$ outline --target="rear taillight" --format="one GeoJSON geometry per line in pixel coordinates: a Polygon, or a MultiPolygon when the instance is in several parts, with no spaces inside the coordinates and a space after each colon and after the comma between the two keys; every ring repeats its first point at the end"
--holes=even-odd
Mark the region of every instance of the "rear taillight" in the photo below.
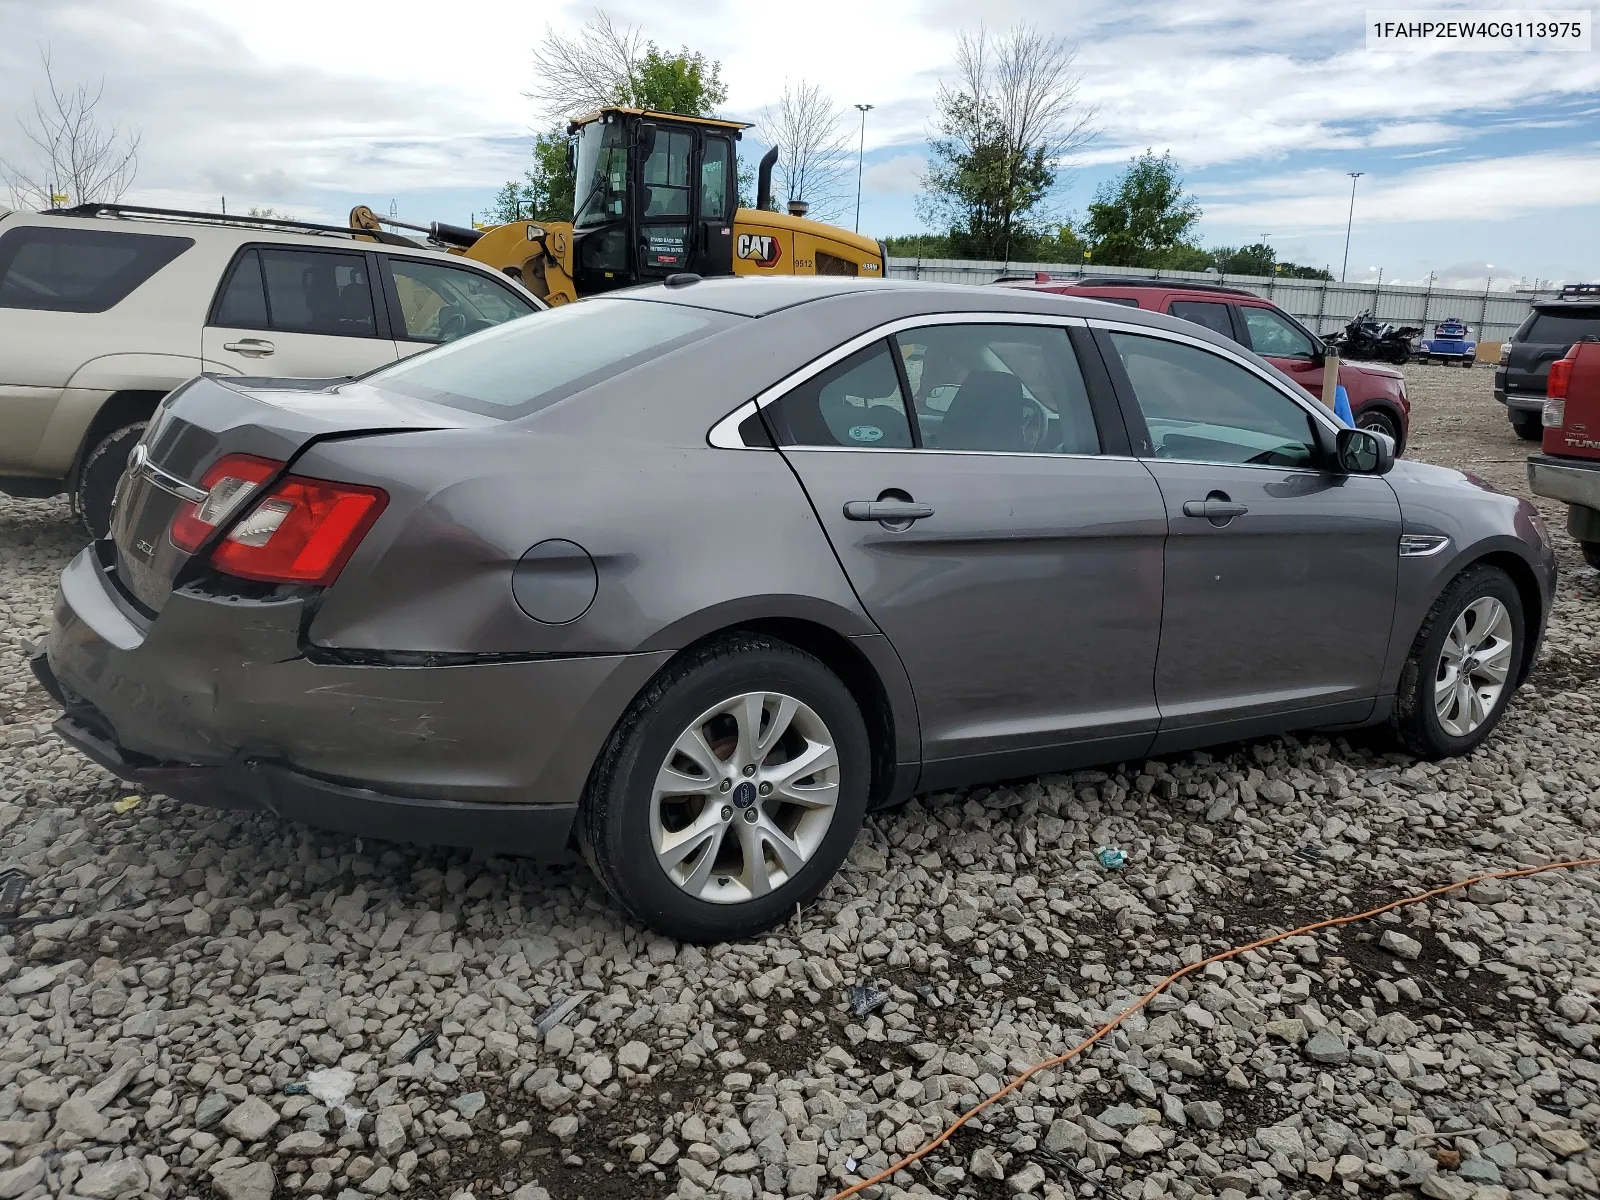
{"type": "Polygon", "coordinates": [[[1508,364],[1513,342],[1509,341],[1502,342],[1499,359],[1499,364],[1504,365],[1508,364]]]}
{"type": "Polygon", "coordinates": [[[1552,363],[1548,375],[1546,391],[1547,398],[1562,399],[1566,397],[1575,359],[1575,350],[1567,356],[1552,363]]]}
{"type": "Polygon", "coordinates": [[[379,489],[289,475],[282,479],[244,514],[212,552],[212,564],[227,574],[254,580],[327,586],[335,579],[388,502],[387,494],[379,489]]]}
{"type": "Polygon", "coordinates": [[[215,529],[235,513],[261,485],[284,468],[286,464],[250,455],[234,454],[222,457],[205,473],[200,486],[209,493],[201,503],[184,502],[173,519],[169,534],[174,544],[186,553],[193,553],[215,529]]]}

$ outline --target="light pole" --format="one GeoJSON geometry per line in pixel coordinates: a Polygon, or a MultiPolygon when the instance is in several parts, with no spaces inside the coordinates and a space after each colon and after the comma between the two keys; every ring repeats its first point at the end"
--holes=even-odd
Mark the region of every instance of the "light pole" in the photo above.
{"type": "Polygon", "coordinates": [[[1365,172],[1347,172],[1352,179],[1352,187],[1349,214],[1347,221],[1347,233],[1344,260],[1341,270],[1340,283],[1345,281],[1348,263],[1348,256],[1351,232],[1353,224],[1353,210],[1356,186],[1356,182],[1365,172]]]}
{"type": "Polygon", "coordinates": [[[862,183],[862,175],[864,167],[864,135],[866,115],[875,105],[858,103],[854,105],[861,113],[861,124],[860,143],[858,151],[858,187],[855,211],[854,229],[859,233],[859,218],[862,183]]]}

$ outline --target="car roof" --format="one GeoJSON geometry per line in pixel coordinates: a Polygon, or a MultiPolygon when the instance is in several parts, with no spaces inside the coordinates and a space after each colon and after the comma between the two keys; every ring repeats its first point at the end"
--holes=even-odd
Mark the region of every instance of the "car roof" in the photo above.
{"type": "Polygon", "coordinates": [[[821,276],[745,277],[707,279],[681,285],[652,284],[601,294],[606,298],[678,304],[755,318],[781,315],[805,306],[829,310],[837,319],[866,326],[903,317],[955,313],[1019,313],[1115,321],[1177,331],[1237,352],[1240,345],[1191,322],[1146,309],[1112,306],[1090,296],[1075,297],[1042,290],[1008,289],[926,281],[865,279],[821,276]]]}
{"type": "Polygon", "coordinates": [[[1227,302],[1273,306],[1271,301],[1255,292],[1225,285],[1197,282],[1104,277],[1080,280],[997,281],[997,286],[1011,290],[1046,291],[1061,295],[1083,295],[1086,299],[1096,295],[1123,298],[1182,296],[1218,303],[1227,302]]]}

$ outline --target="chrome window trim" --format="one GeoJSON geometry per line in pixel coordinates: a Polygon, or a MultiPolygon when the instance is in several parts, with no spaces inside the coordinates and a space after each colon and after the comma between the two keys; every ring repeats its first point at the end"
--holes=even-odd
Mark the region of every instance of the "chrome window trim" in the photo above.
{"type": "MultiPolygon", "coordinates": [[[[1216,355],[1254,374],[1309,414],[1327,430],[1335,434],[1343,427],[1320,402],[1306,394],[1305,398],[1296,394],[1261,366],[1246,359],[1228,347],[1190,336],[1183,332],[1144,325],[1107,320],[1097,317],[1085,321],[1090,328],[1103,330],[1109,333],[1124,333],[1137,336],[1150,336],[1187,345],[1216,355]]],[[[1222,465],[1253,465],[1249,464],[1217,464],[1222,465]]]]}
{"type": "MultiPolygon", "coordinates": [[[[708,443],[714,448],[736,450],[763,450],[769,448],[746,446],[738,434],[738,426],[751,415],[779,399],[795,387],[870,344],[905,330],[933,325],[974,324],[1039,325],[1059,328],[1086,327],[1089,323],[1086,318],[1064,315],[1032,313],[985,312],[939,312],[900,318],[881,324],[833,348],[792,372],[719,420],[707,434],[708,443]]],[[[913,448],[883,447],[835,447],[843,450],[879,452],[913,448]]],[[[1069,457],[1061,455],[1040,455],[1044,457],[1069,457]]],[[[830,449],[826,447],[805,447],[809,449],[830,449]]]]}

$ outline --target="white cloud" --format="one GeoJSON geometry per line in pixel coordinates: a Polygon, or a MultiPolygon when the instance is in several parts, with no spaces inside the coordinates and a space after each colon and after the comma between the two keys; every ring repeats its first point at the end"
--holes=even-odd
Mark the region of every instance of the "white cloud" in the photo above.
{"type": "Polygon", "coordinates": [[[927,167],[927,160],[921,154],[907,153],[866,166],[863,175],[863,189],[869,193],[883,195],[910,195],[920,190],[923,175],[927,167]]]}

